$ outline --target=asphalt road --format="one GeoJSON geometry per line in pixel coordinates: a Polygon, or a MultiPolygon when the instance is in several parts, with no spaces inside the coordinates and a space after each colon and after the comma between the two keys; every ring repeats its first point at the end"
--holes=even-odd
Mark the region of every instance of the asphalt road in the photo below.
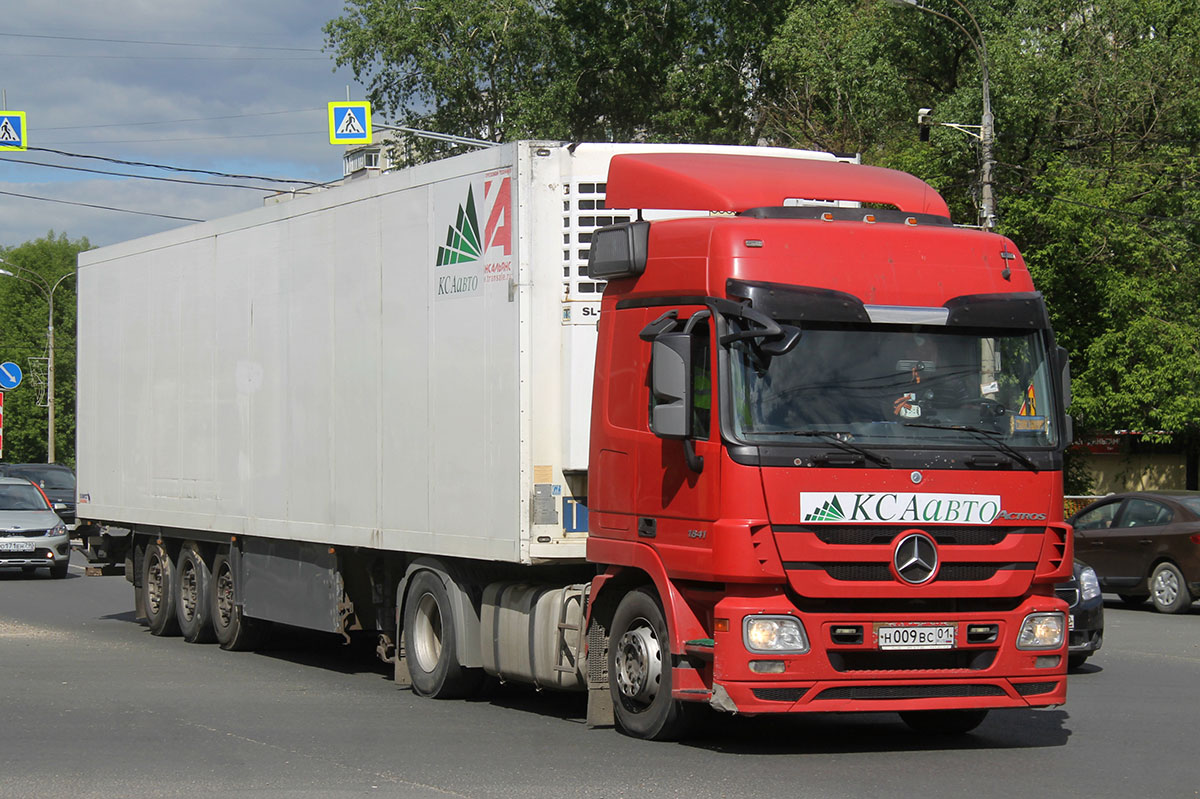
{"type": "Polygon", "coordinates": [[[123,577],[85,577],[76,565],[66,581],[0,571],[0,797],[153,797],[246,795],[288,797],[709,797],[1200,797],[1200,759],[1195,755],[1200,715],[1200,605],[1178,618],[1108,604],[1105,648],[1071,679],[1068,705],[1054,710],[993,712],[975,733],[955,739],[922,738],[888,714],[775,718],[716,717],[687,744],[653,744],[585,727],[582,698],[496,685],[487,697],[473,701],[426,701],[396,687],[368,646],[343,646],[339,638],[288,631],[276,634],[263,653],[237,653],[153,636],[132,617],[133,591],[123,577]]]}

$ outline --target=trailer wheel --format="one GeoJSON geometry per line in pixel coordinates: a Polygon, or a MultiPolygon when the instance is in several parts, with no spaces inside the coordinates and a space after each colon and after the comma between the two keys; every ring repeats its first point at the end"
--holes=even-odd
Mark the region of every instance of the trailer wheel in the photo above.
{"type": "Polygon", "coordinates": [[[235,575],[230,563],[228,551],[220,551],[213,561],[211,589],[208,593],[211,622],[216,639],[222,649],[233,651],[249,651],[258,647],[269,628],[269,623],[245,617],[235,598],[235,575]]]}
{"type": "Polygon", "coordinates": [[[152,543],[147,546],[143,560],[142,587],[145,612],[150,632],[157,636],[172,636],[180,633],[176,613],[175,570],[174,563],[165,549],[160,543],[152,543]]]}
{"type": "Polygon", "coordinates": [[[901,719],[913,730],[923,733],[950,735],[964,734],[973,730],[983,722],[988,713],[988,709],[971,709],[967,710],[932,710],[899,712],[901,719]]]}
{"type": "Polygon", "coordinates": [[[407,588],[404,611],[404,639],[407,663],[414,692],[420,695],[437,698],[458,698],[474,693],[482,683],[483,673],[481,669],[463,667],[459,662],[456,649],[456,620],[450,599],[442,580],[431,571],[421,570],[413,576],[407,588]]]}
{"type": "Polygon", "coordinates": [[[176,580],[176,612],[179,628],[185,640],[192,643],[209,643],[216,639],[211,621],[211,572],[198,547],[194,542],[187,542],[182,549],[178,558],[176,580]]]}
{"type": "Polygon", "coordinates": [[[616,609],[612,624],[608,658],[608,670],[616,723],[620,730],[634,737],[655,740],[672,740],[684,736],[701,706],[694,703],[683,703],[672,698],[671,681],[672,667],[667,626],[664,614],[657,599],[646,589],[638,589],[625,595],[616,609]]]}

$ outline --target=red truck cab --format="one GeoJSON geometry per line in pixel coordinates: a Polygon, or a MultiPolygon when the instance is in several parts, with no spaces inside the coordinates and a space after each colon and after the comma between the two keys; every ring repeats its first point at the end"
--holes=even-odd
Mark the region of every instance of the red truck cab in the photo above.
{"type": "Polygon", "coordinates": [[[599,323],[590,445],[588,559],[601,567],[589,594],[589,643],[608,642],[607,659],[592,650],[588,661],[607,664],[615,720],[627,733],[654,739],[679,735],[699,702],[734,713],[898,711],[913,728],[952,731],[972,729],[990,708],[1054,706],[1066,701],[1066,608],[1052,588],[1071,574],[1071,535],[1062,521],[1062,449],[1070,439],[1067,364],[1021,255],[1004,236],[951,226],[947,205],[928,184],[904,173],[853,164],[727,154],[656,153],[614,156],[608,177],[608,207],[703,210],[709,215],[616,225],[593,234],[591,277],[607,281],[599,323]]]}

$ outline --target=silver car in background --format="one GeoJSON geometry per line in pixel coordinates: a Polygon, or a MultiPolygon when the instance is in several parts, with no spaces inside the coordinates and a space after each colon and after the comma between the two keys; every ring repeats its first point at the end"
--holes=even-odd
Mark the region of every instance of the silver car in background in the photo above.
{"type": "Polygon", "coordinates": [[[67,575],[70,551],[69,533],[65,524],[51,506],[42,490],[27,479],[12,477],[0,477],[0,568],[21,568],[26,574],[40,567],[48,567],[52,578],[61,579],[67,575]]]}

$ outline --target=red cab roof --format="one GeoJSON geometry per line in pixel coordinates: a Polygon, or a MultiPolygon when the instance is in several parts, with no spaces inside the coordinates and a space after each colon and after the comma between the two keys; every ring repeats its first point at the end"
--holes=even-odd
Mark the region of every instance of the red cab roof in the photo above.
{"type": "Polygon", "coordinates": [[[645,153],[615,155],[610,162],[605,205],[612,208],[699,210],[737,212],[757,207],[784,205],[787,199],[840,200],[892,205],[906,212],[950,217],[945,200],[926,182],[901,171],[849,163],[777,156],[709,153],[645,153]]]}

